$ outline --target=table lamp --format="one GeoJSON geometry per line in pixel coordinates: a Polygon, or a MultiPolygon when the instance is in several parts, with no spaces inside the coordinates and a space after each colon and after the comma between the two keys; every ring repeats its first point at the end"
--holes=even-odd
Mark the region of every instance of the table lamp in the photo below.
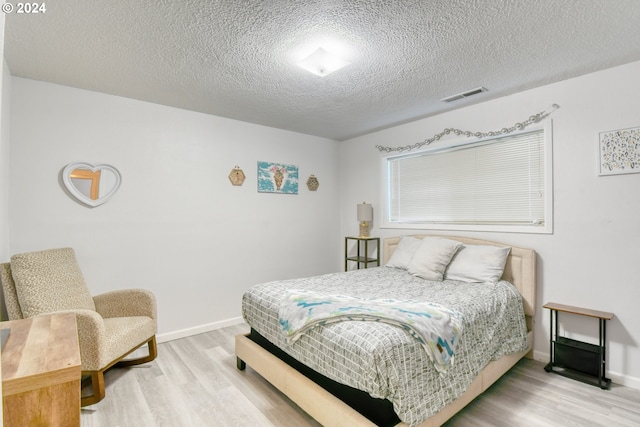
{"type": "Polygon", "coordinates": [[[364,202],[357,205],[357,219],[360,223],[360,237],[369,237],[369,226],[368,222],[371,222],[373,219],[373,214],[372,205],[364,202]]]}

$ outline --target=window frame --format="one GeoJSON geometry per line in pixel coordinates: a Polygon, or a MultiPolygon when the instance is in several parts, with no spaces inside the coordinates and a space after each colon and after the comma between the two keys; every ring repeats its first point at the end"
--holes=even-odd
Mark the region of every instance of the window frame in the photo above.
{"type": "Polygon", "coordinates": [[[506,135],[501,135],[469,141],[469,138],[458,138],[448,143],[440,143],[436,146],[431,145],[424,149],[413,152],[389,154],[381,157],[380,168],[380,175],[382,180],[381,191],[381,196],[383,211],[380,229],[409,229],[432,230],[472,231],[517,233],[553,234],[553,158],[552,123],[550,119],[544,122],[533,125],[524,130],[506,135]],[[531,132],[538,130],[543,130],[543,145],[544,209],[544,225],[525,224],[468,224],[390,221],[390,196],[389,192],[390,182],[390,172],[389,163],[390,159],[412,156],[430,152],[440,152],[461,147],[485,144],[489,141],[500,139],[506,136],[514,136],[531,132]]]}

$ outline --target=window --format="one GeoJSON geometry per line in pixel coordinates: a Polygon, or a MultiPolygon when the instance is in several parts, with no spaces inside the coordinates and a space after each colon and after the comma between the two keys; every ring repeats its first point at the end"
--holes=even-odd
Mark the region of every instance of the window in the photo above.
{"type": "Polygon", "coordinates": [[[386,157],[383,161],[386,186],[384,228],[410,228],[547,233],[552,232],[551,149],[551,131],[549,127],[473,142],[467,142],[429,149],[422,152],[386,157]]]}

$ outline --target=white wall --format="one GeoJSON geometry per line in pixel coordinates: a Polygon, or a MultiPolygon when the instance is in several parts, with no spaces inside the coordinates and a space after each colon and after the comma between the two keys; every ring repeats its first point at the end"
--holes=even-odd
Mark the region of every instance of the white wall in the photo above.
{"type": "MultiPolygon", "coordinates": [[[[0,260],[8,259],[10,252],[10,239],[9,216],[10,208],[9,204],[10,184],[10,108],[11,78],[8,67],[3,61],[3,66],[0,70],[1,76],[0,80],[1,84],[0,113],[0,260]]],[[[8,317],[4,300],[0,300],[0,319],[6,320],[8,317]]]]}
{"type": "MultiPolygon", "coordinates": [[[[538,253],[538,281],[535,335],[535,357],[542,360],[548,360],[549,347],[549,312],[541,308],[543,304],[550,301],[613,312],[616,316],[608,325],[608,374],[617,382],[640,388],[640,365],[632,362],[640,360],[640,282],[640,174],[599,177],[597,173],[597,138],[599,132],[640,126],[640,61],[623,66],[565,81],[406,124],[346,141],[340,147],[343,186],[342,199],[342,232],[347,234],[356,232],[355,204],[364,200],[372,203],[378,217],[382,207],[379,166],[382,155],[375,149],[374,145],[395,146],[412,144],[430,137],[448,127],[485,131],[496,130],[527,119],[530,115],[546,109],[556,102],[561,107],[553,114],[554,198],[554,231],[552,235],[458,232],[454,234],[483,238],[535,249],[538,253]]],[[[564,332],[571,336],[597,342],[597,320],[565,316],[564,332]]],[[[375,218],[372,234],[384,237],[402,234],[423,233],[425,230],[403,230],[379,229],[379,218],[375,218]]]]}
{"type": "Polygon", "coordinates": [[[154,291],[158,300],[160,340],[239,320],[242,293],[251,285],[268,280],[297,277],[335,271],[340,269],[338,142],[154,104],[13,77],[11,113],[11,198],[10,202],[11,254],[63,246],[73,247],[93,295],[116,288],[143,287],[154,291]],[[75,202],[63,191],[58,175],[65,165],[74,161],[111,164],[122,173],[122,185],[111,201],[91,209],[75,202]],[[280,162],[299,166],[300,179],[299,195],[257,193],[256,177],[257,161],[280,162]],[[248,177],[242,187],[232,186],[227,175],[238,164],[248,177]],[[305,183],[311,173],[317,176],[321,185],[315,193],[308,190],[305,183]]]}
{"type": "MultiPolygon", "coordinates": [[[[0,259],[5,259],[9,253],[9,168],[10,164],[9,151],[9,130],[11,76],[4,60],[0,69],[0,259]]],[[[4,13],[0,17],[0,54],[2,54],[4,47],[4,13]]]]}
{"type": "MultiPolygon", "coordinates": [[[[5,84],[9,79],[9,74],[4,61],[0,70],[0,259],[4,259],[8,253],[8,212],[9,184],[8,180],[9,160],[8,149],[9,145],[8,134],[8,118],[9,110],[5,104],[5,100],[9,101],[9,85],[5,84]]],[[[0,57],[4,58],[3,54],[4,46],[4,31],[5,19],[4,15],[0,17],[0,57]]],[[[4,306],[3,301],[0,305],[0,320],[5,319],[4,306]]],[[[3,426],[3,412],[2,403],[0,400],[0,426],[3,426]]],[[[0,394],[2,394],[2,385],[0,381],[0,394]]],[[[2,377],[1,366],[0,364],[0,377],[2,377]]]]}

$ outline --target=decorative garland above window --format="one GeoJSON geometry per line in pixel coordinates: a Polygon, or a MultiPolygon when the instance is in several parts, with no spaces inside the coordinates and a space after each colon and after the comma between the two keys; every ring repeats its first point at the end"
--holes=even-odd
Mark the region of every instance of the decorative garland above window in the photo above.
{"type": "Polygon", "coordinates": [[[545,110],[531,116],[526,121],[515,123],[513,126],[496,131],[482,132],[473,132],[452,128],[446,128],[441,132],[421,142],[410,145],[398,147],[388,147],[376,145],[377,149],[382,152],[391,152],[396,151],[400,152],[413,150],[430,144],[435,141],[439,140],[443,137],[450,134],[461,135],[468,137],[475,137],[479,139],[483,138],[509,134],[516,131],[519,131],[532,124],[540,121],[550,115],[555,110],[559,108],[558,104],[553,104],[550,110],[545,110]]]}

